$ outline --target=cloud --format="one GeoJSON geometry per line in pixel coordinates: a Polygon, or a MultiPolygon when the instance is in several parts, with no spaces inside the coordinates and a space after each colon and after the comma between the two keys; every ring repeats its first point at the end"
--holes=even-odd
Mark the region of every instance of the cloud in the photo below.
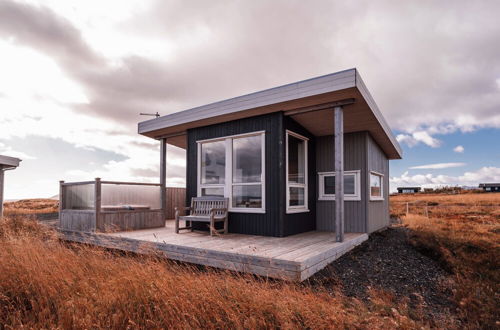
{"type": "Polygon", "coordinates": [[[410,147],[417,146],[420,142],[433,148],[439,147],[442,143],[441,141],[429,135],[429,133],[425,131],[418,131],[411,134],[412,135],[406,134],[397,134],[396,138],[398,142],[407,144],[410,147]]]}
{"type": "Polygon", "coordinates": [[[500,182],[500,167],[483,167],[475,171],[469,171],[457,176],[426,174],[409,175],[409,172],[405,172],[399,177],[390,177],[391,191],[394,191],[396,187],[401,186],[415,185],[425,187],[453,186],[457,185],[474,186],[478,186],[479,183],[484,182],[500,182]]]}
{"type": "Polygon", "coordinates": [[[465,163],[455,162],[457,163],[440,163],[423,165],[410,167],[410,169],[444,169],[451,168],[462,167],[466,165],[465,163]]]}
{"type": "Polygon", "coordinates": [[[463,146],[460,145],[456,146],[453,150],[454,152],[459,153],[463,153],[465,149],[464,148],[463,146]]]}
{"type": "Polygon", "coordinates": [[[33,160],[37,158],[35,157],[18,150],[13,150],[13,148],[1,142],[0,143],[0,155],[14,157],[18,158],[22,160],[33,160]]]}
{"type": "Polygon", "coordinates": [[[140,111],[158,111],[162,114],[236,95],[351,67],[358,67],[392,127],[411,135],[410,143],[421,142],[434,147],[439,143],[432,135],[443,127],[468,131],[483,127],[500,127],[500,96],[497,80],[500,75],[499,46],[496,40],[500,30],[495,13],[500,9],[500,2],[477,5],[463,0],[451,7],[440,3],[414,3],[385,1],[374,4],[368,1],[349,3],[319,1],[313,6],[301,1],[203,2],[191,4],[179,0],[143,2],[140,6],[128,1],[124,12],[116,13],[90,10],[90,5],[76,4],[69,10],[60,10],[64,5],[48,2],[55,9],[4,0],[0,8],[0,34],[17,45],[32,47],[56,60],[65,73],[84,88],[90,104],[77,107],[77,111],[91,113],[125,123],[136,123],[140,111]],[[107,57],[92,46],[104,48],[108,43],[125,51],[115,58],[107,57]],[[147,56],[147,52],[133,51],[149,47],[143,45],[151,45],[149,53],[155,53],[158,47],[168,48],[168,56],[147,56]],[[93,23],[102,27],[108,40],[107,44],[92,27],[93,23]],[[383,72],[392,72],[389,80],[383,72]]]}
{"type": "MultiPolygon", "coordinates": [[[[0,2],[0,51],[2,55],[0,82],[0,110],[0,122],[0,139],[45,136],[66,141],[76,146],[111,151],[127,157],[104,168],[100,175],[122,177],[130,180],[153,179],[158,160],[157,142],[136,134],[140,112],[158,112],[163,115],[210,102],[353,67],[358,69],[392,128],[401,132],[397,140],[410,146],[425,145],[435,148],[442,144],[436,136],[457,131],[467,132],[484,127],[500,127],[500,63],[498,59],[500,26],[497,19],[500,3],[492,2],[479,4],[464,0],[455,2],[453,6],[439,2],[352,2],[317,1],[314,6],[299,0],[190,2],[178,0],[158,1],[121,1],[120,6],[88,1],[72,2],[48,0],[36,5],[6,0],[0,2]]],[[[183,152],[175,152],[168,164],[184,163],[183,152]]],[[[175,170],[173,180],[183,181],[184,172],[175,170]]],[[[88,171],[86,179],[96,174],[88,171]]]]}

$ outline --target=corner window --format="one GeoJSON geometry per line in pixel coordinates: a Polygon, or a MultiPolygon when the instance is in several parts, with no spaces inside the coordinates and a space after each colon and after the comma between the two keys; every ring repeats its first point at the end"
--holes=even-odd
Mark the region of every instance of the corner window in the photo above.
{"type": "Polygon", "coordinates": [[[198,196],[223,196],[229,198],[229,211],[236,212],[265,212],[264,203],[264,151],[265,135],[263,131],[248,134],[224,137],[213,140],[198,141],[198,175],[198,196]]]}
{"type": "Polygon", "coordinates": [[[370,172],[370,200],[383,200],[383,175],[379,173],[375,172],[370,172]]]}
{"type": "MultiPolygon", "coordinates": [[[[344,200],[349,201],[357,201],[361,200],[360,187],[360,170],[354,171],[344,171],[344,200]]],[[[318,172],[319,182],[319,195],[318,200],[335,200],[335,172],[318,172]]]]}
{"type": "Polygon", "coordinates": [[[308,139],[295,133],[286,130],[286,190],[287,213],[302,212],[308,212],[308,202],[307,165],[307,147],[308,139]]]}

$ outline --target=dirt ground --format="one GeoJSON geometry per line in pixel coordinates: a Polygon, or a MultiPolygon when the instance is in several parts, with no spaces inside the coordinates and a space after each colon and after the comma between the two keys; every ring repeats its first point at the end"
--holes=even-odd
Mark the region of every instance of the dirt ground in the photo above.
{"type": "Polygon", "coordinates": [[[399,300],[405,301],[414,306],[420,304],[425,314],[432,319],[445,317],[456,307],[451,299],[450,274],[434,260],[422,254],[413,247],[408,240],[409,230],[400,226],[394,226],[383,231],[370,235],[369,240],[345,255],[315,275],[308,281],[308,285],[334,289],[340,285],[345,295],[367,301],[369,297],[368,291],[371,289],[389,291],[399,300]]]}

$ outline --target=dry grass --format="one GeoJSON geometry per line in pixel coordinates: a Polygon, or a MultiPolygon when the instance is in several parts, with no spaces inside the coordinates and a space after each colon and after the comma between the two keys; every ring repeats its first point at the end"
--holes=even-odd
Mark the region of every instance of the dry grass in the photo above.
{"type": "MultiPolygon", "coordinates": [[[[422,252],[436,259],[453,274],[455,284],[453,294],[459,309],[458,314],[467,328],[495,328],[499,326],[500,284],[500,248],[500,206],[496,207],[491,205],[500,205],[500,194],[465,194],[436,196],[429,195],[395,196],[395,200],[402,201],[422,200],[432,203],[439,203],[434,210],[429,212],[429,217],[411,213],[403,218],[403,224],[412,229],[411,240],[412,244],[422,252]]],[[[399,203],[393,203],[391,213],[396,214],[402,214],[399,203]]]]}
{"type": "Polygon", "coordinates": [[[26,199],[13,202],[8,202],[4,203],[4,214],[8,216],[9,215],[30,214],[49,213],[58,212],[59,202],[58,200],[46,199],[26,199]]]}
{"type": "MultiPolygon", "coordinates": [[[[421,307],[395,300],[391,295],[381,291],[372,290],[368,302],[343,296],[339,291],[332,293],[311,286],[275,281],[268,281],[250,276],[186,266],[166,261],[159,257],[145,257],[115,253],[83,245],[68,245],[59,241],[55,232],[24,217],[8,217],[0,222],[0,324],[7,328],[146,328],[332,328],[369,328],[374,329],[397,328],[498,328],[499,282],[498,262],[500,229],[498,209],[485,207],[488,203],[498,206],[500,195],[481,194],[476,196],[438,196],[426,195],[404,196],[405,200],[412,198],[448,206],[437,212],[431,211],[429,218],[418,215],[403,217],[404,225],[411,229],[411,242],[419,250],[437,260],[452,273],[453,295],[458,307],[455,319],[426,320],[421,307]],[[482,211],[481,220],[475,216],[482,211]]],[[[393,203],[392,213],[397,213],[401,203],[393,203]]]]}
{"type": "Polygon", "coordinates": [[[58,240],[54,232],[34,222],[19,217],[5,219],[0,224],[0,323],[7,327],[50,328],[157,328],[161,327],[178,328],[330,328],[372,328],[376,329],[425,327],[429,325],[422,317],[418,309],[411,310],[405,303],[395,302],[392,296],[373,290],[371,302],[363,303],[357,300],[295,284],[258,279],[254,277],[194,268],[165,261],[159,258],[117,254],[83,245],[65,245],[58,240]]]}
{"type": "Polygon", "coordinates": [[[391,196],[391,202],[404,202],[425,201],[433,203],[451,204],[482,205],[500,205],[500,194],[496,193],[462,193],[458,194],[403,194],[391,196]]]}
{"type": "Polygon", "coordinates": [[[480,223],[486,225],[497,225],[500,220],[500,194],[492,193],[477,193],[475,194],[467,193],[465,194],[450,195],[428,194],[403,195],[391,196],[391,215],[395,217],[400,217],[406,214],[406,203],[409,203],[409,210],[412,215],[424,215],[433,218],[442,218],[452,222],[467,223],[480,223]]]}

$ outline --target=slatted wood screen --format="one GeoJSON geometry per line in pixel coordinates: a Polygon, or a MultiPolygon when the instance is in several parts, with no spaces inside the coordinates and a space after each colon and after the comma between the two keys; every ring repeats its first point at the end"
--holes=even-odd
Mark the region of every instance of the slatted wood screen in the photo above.
{"type": "Polygon", "coordinates": [[[186,188],[171,187],[167,187],[166,190],[167,207],[166,218],[169,219],[174,219],[175,215],[175,207],[181,208],[186,206],[186,188]]]}

